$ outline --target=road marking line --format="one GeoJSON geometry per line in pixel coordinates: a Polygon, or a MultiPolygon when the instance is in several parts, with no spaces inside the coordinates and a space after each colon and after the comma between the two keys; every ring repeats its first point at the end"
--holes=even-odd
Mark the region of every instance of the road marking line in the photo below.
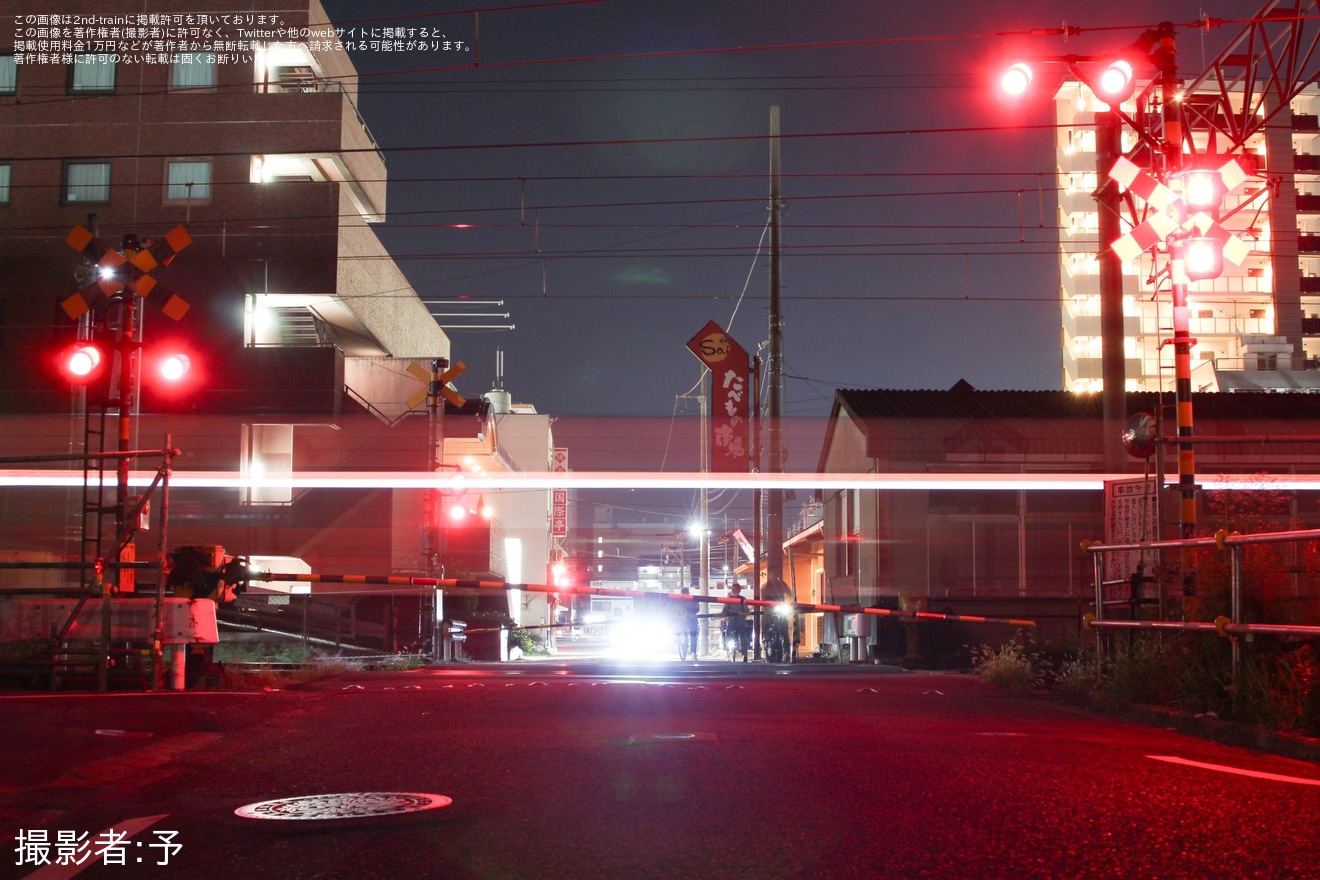
{"type": "Polygon", "coordinates": [[[656,733],[632,734],[627,741],[628,746],[675,742],[716,741],[715,735],[710,732],[660,732],[656,733]]]}
{"type": "MultiPolygon", "coordinates": [[[[81,864],[47,865],[26,876],[23,880],[68,880],[90,867],[99,863],[102,859],[102,855],[98,853],[81,864]]],[[[125,835],[124,840],[130,839],[168,816],[169,814],[157,815],[130,819],[112,826],[93,836],[91,840],[106,839],[108,834],[125,835]]]]}
{"type": "Polygon", "coordinates": [[[1150,759],[1220,772],[1267,780],[1285,782],[1304,785],[1320,786],[1320,779],[1314,779],[1262,772],[1222,765],[1193,761],[1173,756],[1147,755],[1150,759]]]}

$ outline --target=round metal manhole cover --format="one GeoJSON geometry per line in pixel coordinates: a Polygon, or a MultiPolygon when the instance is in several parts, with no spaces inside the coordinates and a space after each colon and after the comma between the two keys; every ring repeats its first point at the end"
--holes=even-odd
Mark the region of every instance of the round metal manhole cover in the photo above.
{"type": "Polygon", "coordinates": [[[386,792],[352,792],[276,799],[246,805],[235,810],[235,814],[244,818],[270,820],[337,821],[380,817],[416,813],[446,807],[452,803],[452,799],[444,795],[416,793],[386,792]]]}

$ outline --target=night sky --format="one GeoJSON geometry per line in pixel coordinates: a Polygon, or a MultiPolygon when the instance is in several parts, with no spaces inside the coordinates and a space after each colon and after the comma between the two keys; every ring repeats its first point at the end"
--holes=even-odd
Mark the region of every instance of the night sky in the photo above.
{"type": "MultiPolygon", "coordinates": [[[[771,105],[781,112],[785,414],[810,420],[827,415],[835,387],[946,389],[962,377],[983,390],[1060,388],[1051,85],[1024,108],[1007,108],[991,93],[991,74],[1016,47],[1038,56],[1095,53],[1127,45],[1162,20],[1191,24],[1202,16],[1246,19],[1260,8],[1252,2],[1034,2],[1027,0],[802,3],[606,0],[602,2],[529,4],[481,14],[479,51],[351,52],[362,75],[360,109],[388,159],[390,219],[377,230],[423,298],[447,301],[434,310],[473,316],[441,319],[468,371],[457,384],[464,393],[479,394],[493,383],[497,347],[505,352],[505,384],[515,399],[556,415],[668,416],[695,413],[700,364],[684,345],[709,319],[718,322],[749,352],[768,339],[768,130],[771,105]],[[1027,36],[1024,31],[1066,24],[1082,36],[1027,36]],[[454,324],[515,324],[515,330],[461,330],[454,324]]],[[[400,0],[371,3],[324,0],[332,19],[347,26],[432,28],[472,46],[475,16],[426,14],[472,8],[471,3],[400,0]]],[[[1180,71],[1192,79],[1242,26],[1228,25],[1208,32],[1179,28],[1180,71]]]]}

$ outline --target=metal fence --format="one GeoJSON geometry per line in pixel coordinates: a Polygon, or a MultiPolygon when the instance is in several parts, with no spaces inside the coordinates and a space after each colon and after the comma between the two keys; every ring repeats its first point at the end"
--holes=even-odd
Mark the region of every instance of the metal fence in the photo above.
{"type": "MultiPolygon", "coordinates": [[[[1242,553],[1244,547],[1259,544],[1320,542],[1320,529],[1309,529],[1247,534],[1231,534],[1221,530],[1214,537],[1120,544],[1090,544],[1085,549],[1093,555],[1095,595],[1095,617],[1088,621],[1090,627],[1099,630],[1138,629],[1214,633],[1224,637],[1257,634],[1284,635],[1320,638],[1320,626],[1252,623],[1242,623],[1242,553]],[[1231,553],[1230,616],[1218,618],[1215,622],[1184,621],[1104,620],[1104,587],[1110,583],[1103,580],[1103,559],[1106,552],[1184,550],[1195,548],[1212,548],[1231,553]]],[[[1238,675],[1241,659],[1240,639],[1232,638],[1233,675],[1238,675]]]]}

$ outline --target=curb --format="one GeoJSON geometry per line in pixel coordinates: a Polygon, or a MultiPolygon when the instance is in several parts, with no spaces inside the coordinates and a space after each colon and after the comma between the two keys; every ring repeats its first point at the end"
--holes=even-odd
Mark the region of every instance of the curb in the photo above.
{"type": "Polygon", "coordinates": [[[1201,715],[1190,715],[1165,707],[1139,704],[1120,708],[1106,705],[1093,699],[1064,699],[1059,701],[1143,725],[1172,729],[1183,734],[1228,745],[1310,762],[1320,765],[1320,739],[1268,731],[1254,726],[1201,715]]]}

